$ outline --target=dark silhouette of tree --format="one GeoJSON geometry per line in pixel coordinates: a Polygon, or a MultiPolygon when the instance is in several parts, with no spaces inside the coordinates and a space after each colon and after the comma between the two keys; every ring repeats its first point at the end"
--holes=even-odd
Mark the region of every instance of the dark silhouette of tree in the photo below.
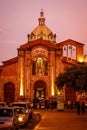
{"type": "Polygon", "coordinates": [[[65,68],[64,73],[60,73],[58,76],[59,77],[56,77],[55,83],[57,86],[57,87],[61,89],[66,83],[70,88],[71,88],[77,91],[87,91],[87,65],[83,64],[77,66],[73,65],[75,66],[65,68]]]}

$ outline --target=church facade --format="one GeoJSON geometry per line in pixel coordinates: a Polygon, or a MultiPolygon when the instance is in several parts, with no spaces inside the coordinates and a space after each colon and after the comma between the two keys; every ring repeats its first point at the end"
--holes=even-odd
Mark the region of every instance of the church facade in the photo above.
{"type": "MultiPolygon", "coordinates": [[[[0,101],[12,102],[17,101],[22,99],[31,101],[34,99],[47,99],[47,100],[53,97],[57,97],[59,91],[57,87],[54,82],[56,77],[61,73],[63,72],[65,67],[71,66],[74,64],[78,64],[78,60],[79,62],[84,56],[84,44],[78,42],[71,39],[58,43],[56,41],[56,34],[52,34],[54,33],[45,25],[45,20],[44,13],[41,9],[40,16],[38,19],[39,24],[38,25],[31,33],[27,35],[27,43],[24,44],[17,48],[17,57],[13,57],[12,59],[8,59],[7,61],[3,61],[3,65],[1,66],[0,67],[0,101]]],[[[64,95],[64,99],[66,100],[70,100],[75,101],[76,99],[76,93],[70,90],[66,87],[64,87],[64,88],[60,93],[64,95]]]]}

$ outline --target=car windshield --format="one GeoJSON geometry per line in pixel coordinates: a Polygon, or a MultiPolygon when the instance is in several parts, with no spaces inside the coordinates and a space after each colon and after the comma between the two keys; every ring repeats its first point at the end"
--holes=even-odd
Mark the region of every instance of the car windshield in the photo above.
{"type": "Polygon", "coordinates": [[[15,108],[14,112],[15,110],[15,113],[21,114],[25,114],[25,109],[21,108],[15,108]]]}
{"type": "Polygon", "coordinates": [[[26,104],[12,104],[12,107],[16,107],[16,106],[20,107],[24,107],[26,110],[26,104]]]}
{"type": "Polygon", "coordinates": [[[12,117],[13,115],[12,109],[0,109],[0,116],[8,117],[12,117]]]}

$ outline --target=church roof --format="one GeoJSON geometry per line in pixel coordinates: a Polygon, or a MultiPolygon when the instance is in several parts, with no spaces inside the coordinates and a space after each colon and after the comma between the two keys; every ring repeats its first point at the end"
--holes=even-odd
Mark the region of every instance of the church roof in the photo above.
{"type": "Polygon", "coordinates": [[[2,61],[3,65],[7,65],[12,64],[18,62],[18,57],[14,57],[10,59],[5,61],[2,61]]]}
{"type": "Polygon", "coordinates": [[[49,36],[52,32],[45,24],[45,20],[43,11],[41,11],[40,14],[40,18],[38,19],[39,21],[39,25],[31,32],[38,37],[40,37],[41,34],[45,36],[46,36],[46,40],[48,35],[49,36]]]}
{"type": "Polygon", "coordinates": [[[36,46],[41,45],[45,46],[52,49],[58,49],[58,48],[57,44],[55,44],[49,41],[44,40],[42,38],[32,41],[29,42],[20,46],[20,49],[24,49],[36,46]]]}
{"type": "Polygon", "coordinates": [[[35,40],[41,38],[48,41],[55,41],[56,43],[56,34],[52,34],[54,33],[45,25],[45,19],[43,10],[41,10],[40,15],[39,19],[38,17],[39,25],[30,33],[32,34],[28,34],[28,41],[30,41],[35,40]]]}
{"type": "Polygon", "coordinates": [[[76,45],[83,45],[84,47],[84,44],[71,39],[67,39],[67,40],[61,42],[56,45],[62,46],[61,45],[71,44],[70,45],[72,44],[73,46],[73,44],[76,45]]]}

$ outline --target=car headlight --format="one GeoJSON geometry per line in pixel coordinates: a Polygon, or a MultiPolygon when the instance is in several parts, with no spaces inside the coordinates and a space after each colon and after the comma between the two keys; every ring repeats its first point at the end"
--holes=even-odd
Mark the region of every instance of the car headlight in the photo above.
{"type": "Polygon", "coordinates": [[[28,113],[28,110],[26,110],[26,113],[28,113]]]}
{"type": "Polygon", "coordinates": [[[20,122],[24,120],[22,119],[24,118],[20,117],[18,119],[20,122]]]}
{"type": "Polygon", "coordinates": [[[12,126],[12,121],[9,121],[5,122],[5,125],[8,126],[12,126]]]}

